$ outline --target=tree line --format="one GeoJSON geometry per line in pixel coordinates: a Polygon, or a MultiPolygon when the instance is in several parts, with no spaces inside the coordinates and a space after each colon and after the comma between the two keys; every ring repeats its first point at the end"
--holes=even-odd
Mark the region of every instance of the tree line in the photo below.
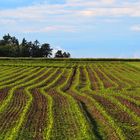
{"type": "MultiPolygon", "coordinates": [[[[53,47],[52,49],[49,43],[46,43],[40,44],[38,40],[33,41],[35,42],[29,41],[27,41],[24,37],[21,42],[20,44],[19,41],[16,37],[13,36],[13,37],[8,34],[6,35],[4,35],[2,39],[0,41],[0,57],[45,57],[49,58],[53,56],[53,47]]],[[[57,58],[70,58],[70,56],[71,56],[69,52],[63,52],[62,50],[58,50],[55,54],[54,57],[57,58]]]]}

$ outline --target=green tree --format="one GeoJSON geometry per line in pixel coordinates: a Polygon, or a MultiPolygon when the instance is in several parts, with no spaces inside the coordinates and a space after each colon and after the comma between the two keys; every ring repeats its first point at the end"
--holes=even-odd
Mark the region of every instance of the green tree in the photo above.
{"type": "Polygon", "coordinates": [[[30,57],[30,53],[31,47],[29,43],[27,42],[25,38],[23,38],[22,43],[20,45],[20,56],[23,57],[30,57]]]}
{"type": "Polygon", "coordinates": [[[11,57],[15,57],[19,56],[20,49],[19,48],[19,42],[17,38],[16,37],[12,37],[8,34],[6,35],[4,35],[2,40],[0,40],[0,56],[11,57]]]}
{"type": "MultiPolygon", "coordinates": [[[[52,56],[52,52],[53,50],[50,46],[50,44],[46,43],[45,43],[41,45],[38,40],[35,40],[33,43],[32,41],[28,42],[24,37],[21,43],[20,45],[19,42],[17,38],[13,36],[13,37],[8,34],[3,36],[2,40],[0,40],[0,57],[31,57],[29,56],[36,57],[50,57],[52,56]]],[[[69,53],[64,52],[63,54],[62,50],[58,50],[55,54],[55,57],[58,58],[68,58],[70,57],[70,53],[69,53]]]]}
{"type": "Polygon", "coordinates": [[[6,35],[4,35],[3,38],[4,45],[9,44],[10,41],[12,37],[8,34],[6,35]]]}
{"type": "Polygon", "coordinates": [[[46,43],[45,43],[41,45],[40,52],[42,57],[51,57],[52,55],[52,50],[53,50],[50,46],[50,44],[46,43]]]}
{"type": "Polygon", "coordinates": [[[40,44],[38,40],[34,41],[34,43],[30,42],[30,46],[31,50],[30,49],[31,53],[30,53],[32,57],[40,57],[41,56],[40,51],[40,47],[39,49],[40,45],[40,44]]]}
{"type": "Polygon", "coordinates": [[[64,58],[70,58],[70,53],[68,53],[64,52],[63,55],[64,58]]]}
{"type": "Polygon", "coordinates": [[[63,58],[63,55],[62,50],[58,50],[55,54],[55,58],[63,58]]]}

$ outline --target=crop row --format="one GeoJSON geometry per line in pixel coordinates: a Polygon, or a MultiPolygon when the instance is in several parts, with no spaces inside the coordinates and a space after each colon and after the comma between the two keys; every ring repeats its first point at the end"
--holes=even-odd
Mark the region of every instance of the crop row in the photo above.
{"type": "Polygon", "coordinates": [[[20,140],[25,139],[52,140],[59,139],[57,140],[67,139],[80,140],[85,139],[90,140],[94,139],[123,140],[131,139],[136,140],[140,137],[140,97],[139,93],[140,81],[139,77],[140,73],[139,69],[124,63],[93,63],[76,65],[76,63],[72,63],[63,68],[59,66],[56,68],[48,64],[48,67],[30,66],[31,67],[23,66],[1,66],[0,74],[0,140],[20,140]]]}

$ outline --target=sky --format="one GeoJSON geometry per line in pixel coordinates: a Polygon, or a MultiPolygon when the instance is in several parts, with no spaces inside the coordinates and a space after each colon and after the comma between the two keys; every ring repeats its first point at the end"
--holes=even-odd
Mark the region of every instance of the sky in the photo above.
{"type": "Polygon", "coordinates": [[[56,50],[61,49],[70,52],[73,57],[96,58],[140,58],[140,0],[29,0],[0,0],[0,35],[1,39],[4,34],[10,33],[11,36],[15,36],[21,40],[25,37],[29,41],[39,40],[41,44],[42,43],[47,42],[56,50]]]}

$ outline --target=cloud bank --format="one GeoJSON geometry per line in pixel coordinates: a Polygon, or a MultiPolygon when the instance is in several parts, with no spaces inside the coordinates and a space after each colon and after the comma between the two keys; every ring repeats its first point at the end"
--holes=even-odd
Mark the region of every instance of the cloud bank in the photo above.
{"type": "MultiPolygon", "coordinates": [[[[116,20],[120,19],[124,17],[132,18],[140,18],[140,2],[138,1],[129,2],[117,0],[84,0],[65,0],[61,1],[61,2],[57,0],[51,1],[45,1],[35,0],[37,1],[32,1],[32,5],[28,6],[22,6],[14,8],[8,8],[0,10],[0,25],[7,29],[7,30],[19,32],[52,32],[56,31],[56,32],[60,31],[69,32],[74,32],[82,30],[85,28],[86,30],[85,22],[91,23],[87,26],[89,26],[93,27],[93,24],[97,18],[101,18],[113,20],[116,19],[116,20]],[[22,29],[24,28],[25,30],[22,29]]],[[[7,0],[10,2],[19,2],[16,0],[7,0]]],[[[132,31],[135,31],[139,29],[135,27],[133,27],[132,31]]]]}

